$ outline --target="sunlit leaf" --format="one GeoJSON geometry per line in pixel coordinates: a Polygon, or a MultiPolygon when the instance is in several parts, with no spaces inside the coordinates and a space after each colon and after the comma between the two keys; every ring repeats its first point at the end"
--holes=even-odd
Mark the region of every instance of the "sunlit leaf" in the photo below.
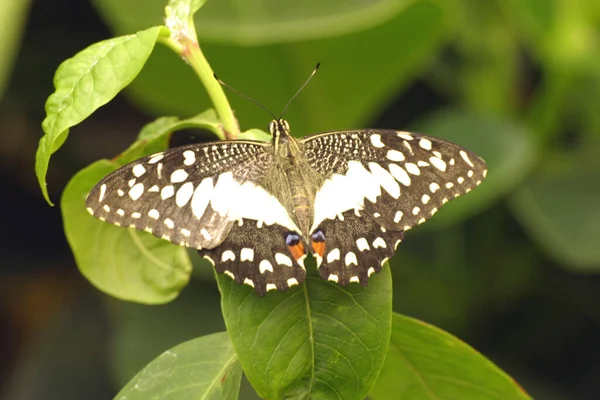
{"type": "Polygon", "coordinates": [[[161,27],[155,27],[131,35],[123,36],[95,43],[61,64],[57,70],[54,79],[55,92],[46,101],[46,117],[42,124],[45,134],[39,142],[36,157],[36,175],[45,198],[50,204],[45,179],[51,154],[57,151],[64,142],[70,128],[84,120],[97,109],[112,99],[135,78],[145,63],[153,49],[161,27]]]}
{"type": "Polygon", "coordinates": [[[119,393],[115,398],[116,400],[179,399],[237,399],[242,371],[226,331],[194,339],[179,345],[165,352],[154,360],[138,373],[119,393]]]}

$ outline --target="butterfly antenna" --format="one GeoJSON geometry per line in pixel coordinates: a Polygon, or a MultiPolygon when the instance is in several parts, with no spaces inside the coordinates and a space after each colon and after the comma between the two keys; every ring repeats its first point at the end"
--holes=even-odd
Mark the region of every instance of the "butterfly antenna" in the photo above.
{"type": "Polygon", "coordinates": [[[223,86],[240,96],[252,102],[257,105],[263,109],[272,116],[273,119],[277,119],[275,115],[267,108],[259,102],[253,98],[235,89],[218,78],[217,74],[213,74],[214,78],[223,86]]]}
{"type": "Polygon", "coordinates": [[[281,113],[278,119],[278,120],[282,118],[286,111],[288,107],[292,102],[302,91],[307,85],[312,78],[316,73],[320,66],[320,63],[317,63],[317,64],[312,72],[301,87],[299,89],[292,97],[288,102],[281,113]]]}

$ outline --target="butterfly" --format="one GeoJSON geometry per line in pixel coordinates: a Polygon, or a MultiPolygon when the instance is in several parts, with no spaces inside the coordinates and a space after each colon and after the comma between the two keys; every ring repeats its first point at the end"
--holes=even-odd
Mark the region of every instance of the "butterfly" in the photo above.
{"type": "Polygon", "coordinates": [[[261,296],[272,290],[284,290],[302,283],[306,276],[305,260],[309,252],[314,257],[320,277],[344,286],[353,282],[366,285],[370,275],[381,270],[385,262],[393,256],[406,231],[432,217],[443,204],[475,188],[486,177],[487,167],[483,160],[465,148],[444,140],[403,131],[372,129],[320,133],[299,139],[292,137],[286,120],[279,118],[270,123],[271,142],[243,140],[223,141],[181,146],[141,158],[108,175],[93,188],[86,199],[87,211],[100,220],[120,226],[138,229],[178,245],[197,249],[217,270],[239,283],[251,286],[261,296]]]}

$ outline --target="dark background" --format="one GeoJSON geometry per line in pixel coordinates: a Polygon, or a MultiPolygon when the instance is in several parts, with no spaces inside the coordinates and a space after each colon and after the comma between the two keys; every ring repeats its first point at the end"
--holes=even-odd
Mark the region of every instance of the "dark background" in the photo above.
{"type": "MultiPolygon", "coordinates": [[[[486,114],[524,126],[533,133],[537,147],[536,166],[507,192],[459,223],[408,235],[405,247],[394,259],[395,310],[430,322],[460,337],[499,365],[537,399],[596,399],[600,390],[600,278],[599,233],[600,193],[597,108],[600,104],[599,30],[600,8],[592,1],[576,1],[579,13],[548,17],[565,37],[577,36],[572,43],[586,47],[580,64],[572,60],[579,54],[556,53],[561,62],[550,65],[547,49],[536,53],[536,36],[522,33],[498,1],[478,2],[464,0],[463,7],[470,9],[472,28],[458,29],[465,21],[454,22],[442,35],[439,48],[429,56],[428,61],[362,122],[365,126],[409,128],[435,111],[453,108],[486,114]],[[548,209],[559,211],[564,222],[573,213],[573,224],[550,223],[531,229],[542,220],[528,220],[529,207],[551,220],[553,213],[543,214],[544,204],[519,202],[519,191],[541,189],[540,198],[558,202],[548,209]],[[493,52],[499,33],[507,36],[514,69],[505,93],[492,93],[502,82],[502,68],[493,67],[502,51],[493,52]],[[592,247],[583,262],[559,238],[570,230],[579,235],[590,232],[592,247]],[[536,109],[551,101],[557,102],[547,118],[535,119],[536,109]],[[586,173],[583,188],[576,185],[582,171],[586,173]],[[593,221],[584,228],[579,221],[593,221]],[[553,185],[553,173],[560,177],[553,185]]],[[[186,339],[224,329],[218,311],[218,292],[208,273],[200,273],[173,304],[152,307],[119,302],[96,290],[78,271],[63,232],[59,207],[50,208],[42,197],[33,171],[35,151],[41,132],[45,98],[53,92],[52,77],[58,64],[88,45],[114,35],[88,1],[35,1],[24,15],[22,34],[0,106],[0,399],[109,399],[139,368],[166,349],[186,339]]],[[[114,100],[72,131],[65,145],[52,159],[47,180],[51,198],[57,203],[68,180],[80,169],[99,158],[114,156],[131,142],[143,124],[162,114],[133,96],[114,100]]],[[[261,75],[239,89],[261,99],[270,76],[261,75]]],[[[246,123],[245,128],[265,126],[270,118],[252,105],[241,105],[264,125],[246,123]]],[[[353,81],[370,80],[369,60],[362,60],[365,74],[348,81],[348,96],[361,96],[351,91],[353,81]]],[[[315,60],[301,60],[308,74],[315,60]]],[[[537,1],[539,12],[545,12],[546,1],[537,1]]],[[[279,110],[278,101],[266,105],[279,110]]],[[[225,80],[235,86],[235,75],[225,80]]]]}

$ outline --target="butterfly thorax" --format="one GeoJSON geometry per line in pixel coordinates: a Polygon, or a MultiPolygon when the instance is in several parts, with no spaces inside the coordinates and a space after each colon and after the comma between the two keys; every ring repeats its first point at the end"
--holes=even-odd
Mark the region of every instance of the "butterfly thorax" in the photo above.
{"type": "Polygon", "coordinates": [[[310,230],[314,216],[314,201],[317,190],[321,186],[323,179],[309,164],[303,155],[300,143],[290,135],[288,122],[280,119],[272,121],[270,128],[273,138],[273,149],[279,174],[283,177],[281,184],[284,188],[280,200],[287,210],[291,217],[300,229],[302,235],[306,238],[310,237],[310,230]]]}

